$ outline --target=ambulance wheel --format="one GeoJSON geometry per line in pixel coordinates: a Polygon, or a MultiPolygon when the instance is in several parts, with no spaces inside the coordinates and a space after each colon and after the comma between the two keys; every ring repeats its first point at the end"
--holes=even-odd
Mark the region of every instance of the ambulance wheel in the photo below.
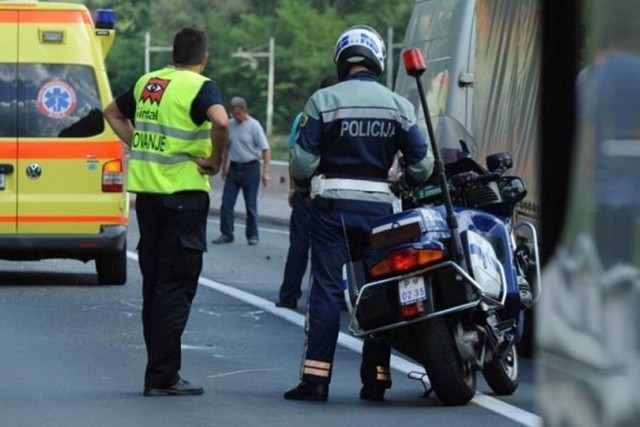
{"type": "Polygon", "coordinates": [[[102,255],[96,258],[96,268],[98,276],[98,283],[101,285],[125,285],[127,278],[127,262],[126,249],[123,249],[122,251],[116,254],[102,255]]]}

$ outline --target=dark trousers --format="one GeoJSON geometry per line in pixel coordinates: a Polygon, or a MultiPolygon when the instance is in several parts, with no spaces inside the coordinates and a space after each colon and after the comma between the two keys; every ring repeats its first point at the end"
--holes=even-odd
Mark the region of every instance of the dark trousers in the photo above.
{"type": "Polygon", "coordinates": [[[140,234],[138,249],[139,263],[143,279],[143,297],[142,318],[144,337],[147,353],[147,365],[145,375],[145,387],[167,387],[178,381],[181,364],[181,337],[186,325],[202,268],[202,255],[206,248],[206,223],[209,205],[209,196],[206,192],[195,191],[177,193],[170,195],[138,194],[136,198],[136,212],[140,234]]]}
{"type": "Polygon", "coordinates": [[[308,264],[310,241],[310,202],[304,195],[296,191],[292,197],[292,210],[289,225],[289,239],[290,243],[285,266],[283,281],[280,288],[279,297],[280,301],[295,302],[302,296],[301,283],[308,264]]]}
{"type": "MultiPolygon", "coordinates": [[[[349,260],[349,251],[355,259],[366,255],[370,247],[370,228],[373,220],[392,213],[391,205],[359,201],[317,199],[312,200],[311,217],[311,249],[313,280],[310,292],[306,349],[302,372],[303,381],[330,383],[332,366],[340,325],[340,306],[343,299],[342,280],[342,266],[349,260]],[[348,238],[349,248],[345,239],[345,233],[348,238]],[[312,369],[318,365],[323,369],[312,369]]],[[[377,341],[367,341],[363,348],[361,371],[361,379],[364,385],[390,386],[390,378],[380,382],[378,374],[379,367],[388,369],[390,361],[390,348],[386,343],[377,341]]]]}
{"type": "Polygon", "coordinates": [[[221,219],[220,230],[222,234],[231,237],[234,235],[234,209],[239,191],[242,190],[246,209],[246,227],[245,234],[247,238],[254,237],[258,237],[258,222],[257,199],[260,182],[260,162],[257,160],[247,163],[242,163],[230,162],[229,171],[224,184],[221,209],[221,219]]]}

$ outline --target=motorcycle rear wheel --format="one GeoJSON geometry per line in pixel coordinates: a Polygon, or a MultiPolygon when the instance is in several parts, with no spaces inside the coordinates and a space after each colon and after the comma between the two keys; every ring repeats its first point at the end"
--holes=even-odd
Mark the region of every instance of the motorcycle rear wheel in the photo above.
{"type": "Polygon", "coordinates": [[[517,350],[514,344],[500,358],[484,366],[483,373],[484,377],[491,389],[498,395],[512,395],[519,386],[519,359],[517,350]]]}
{"type": "Polygon", "coordinates": [[[421,328],[420,343],[424,357],[423,362],[433,389],[440,400],[445,404],[451,406],[465,405],[474,397],[476,390],[476,372],[469,362],[463,362],[454,340],[453,331],[450,320],[440,317],[420,323],[421,328]]]}

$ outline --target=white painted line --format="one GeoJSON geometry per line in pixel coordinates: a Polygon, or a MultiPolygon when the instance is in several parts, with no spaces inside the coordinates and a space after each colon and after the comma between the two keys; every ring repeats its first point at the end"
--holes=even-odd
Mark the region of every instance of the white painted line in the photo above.
{"type": "MultiPolygon", "coordinates": [[[[200,276],[199,284],[256,307],[303,328],[305,324],[305,316],[289,309],[275,307],[273,302],[250,293],[200,276]]],[[[541,417],[517,407],[478,392],[470,402],[526,426],[539,427],[543,426],[541,417]]],[[[397,356],[393,355],[391,359],[391,367],[396,370],[405,374],[414,371],[425,372],[422,366],[397,356]]],[[[340,332],[338,339],[338,344],[360,354],[362,350],[362,340],[340,332]]],[[[137,254],[127,251],[128,258],[138,260],[137,254]]]]}

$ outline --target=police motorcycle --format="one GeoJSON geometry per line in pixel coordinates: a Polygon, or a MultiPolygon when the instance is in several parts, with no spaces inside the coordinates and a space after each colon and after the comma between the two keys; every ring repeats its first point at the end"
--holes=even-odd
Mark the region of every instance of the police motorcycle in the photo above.
{"type": "Polygon", "coordinates": [[[354,336],[386,341],[392,348],[420,363],[427,373],[411,372],[410,378],[421,379],[427,390],[426,396],[432,391],[446,405],[464,405],[472,399],[476,391],[476,373],[481,371],[490,388],[498,395],[511,395],[519,386],[519,366],[516,345],[521,335],[524,311],[536,302],[540,294],[539,269],[526,280],[530,265],[540,266],[535,228],[528,222],[512,223],[514,206],[526,196],[526,186],[520,177],[504,175],[513,164],[509,153],[498,153],[487,156],[486,167],[474,160],[469,149],[474,143],[463,126],[450,117],[438,117],[438,148],[421,83],[416,78],[436,163],[434,176],[423,188],[399,190],[403,203],[403,210],[377,221],[371,231],[371,252],[362,259],[350,261],[343,266],[343,289],[350,314],[349,329],[354,336]],[[524,228],[534,236],[532,256],[527,259],[518,256],[516,236],[524,228]]]}

